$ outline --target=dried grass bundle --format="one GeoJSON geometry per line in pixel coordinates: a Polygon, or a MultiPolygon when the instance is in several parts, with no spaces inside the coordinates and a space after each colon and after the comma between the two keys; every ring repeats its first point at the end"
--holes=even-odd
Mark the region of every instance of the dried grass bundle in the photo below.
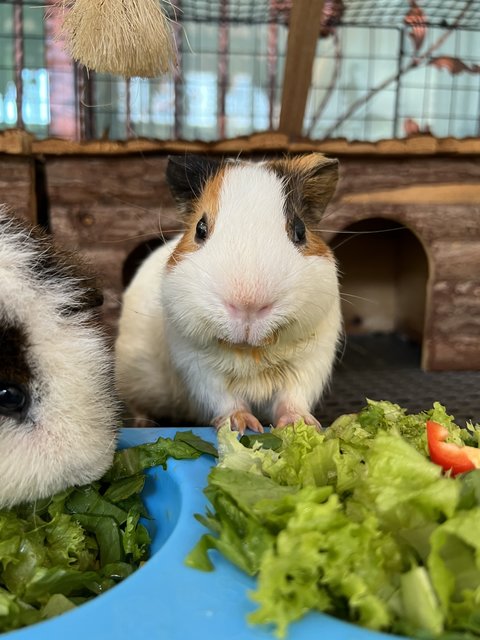
{"type": "Polygon", "coordinates": [[[176,52],[172,28],[161,8],[158,0],[72,0],[63,3],[67,11],[62,25],[67,48],[71,56],[86,67],[95,71],[125,76],[154,77],[172,70],[176,63],[176,52]]]}

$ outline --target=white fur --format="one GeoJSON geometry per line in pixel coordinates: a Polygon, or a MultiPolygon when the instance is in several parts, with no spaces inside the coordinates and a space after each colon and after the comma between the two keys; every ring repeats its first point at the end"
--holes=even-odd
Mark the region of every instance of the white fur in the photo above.
{"type": "MultiPolygon", "coordinates": [[[[117,408],[112,391],[111,377],[112,369],[106,342],[92,322],[94,312],[87,310],[66,316],[60,313],[61,306],[75,305],[79,300],[78,283],[72,277],[42,281],[36,277],[35,261],[38,251],[27,230],[15,225],[0,225],[0,324],[7,323],[23,328],[28,337],[27,361],[34,374],[28,388],[33,398],[27,414],[22,422],[0,415],[0,507],[48,496],[69,486],[83,484],[97,479],[109,468],[114,451],[117,408]]],[[[4,208],[0,208],[0,224],[11,219],[4,208]]]]}
{"type": "Polygon", "coordinates": [[[228,168],[220,191],[218,213],[212,234],[199,249],[186,255],[171,269],[166,268],[167,261],[178,240],[171,241],[154,252],[142,265],[125,293],[116,346],[117,381],[120,393],[138,413],[151,416],[171,415],[208,422],[239,410],[248,410],[274,423],[286,411],[306,416],[319,398],[330,375],[341,325],[336,267],[332,256],[305,256],[293,244],[286,234],[285,199],[280,178],[260,165],[241,163],[228,168]],[[265,312],[232,314],[229,305],[269,306],[265,312]],[[274,334],[278,337],[269,345],[265,345],[274,334]]]}

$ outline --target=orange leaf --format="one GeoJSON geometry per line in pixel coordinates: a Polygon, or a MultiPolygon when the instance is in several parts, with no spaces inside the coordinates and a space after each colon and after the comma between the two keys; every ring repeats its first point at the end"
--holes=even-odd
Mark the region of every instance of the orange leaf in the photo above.
{"type": "Polygon", "coordinates": [[[418,52],[422,45],[427,31],[427,24],[426,17],[422,9],[414,0],[410,0],[410,9],[403,20],[410,28],[409,35],[413,43],[415,52],[418,52]]]}
{"type": "Polygon", "coordinates": [[[434,66],[439,69],[445,69],[454,75],[464,72],[473,73],[480,73],[480,65],[472,65],[470,66],[466,64],[460,59],[448,56],[440,56],[438,57],[432,57],[429,61],[428,65],[434,66]]]}
{"type": "Polygon", "coordinates": [[[345,8],[343,0],[325,0],[324,3],[322,13],[320,29],[320,37],[322,38],[327,37],[334,33],[336,27],[341,21],[345,8]]]}

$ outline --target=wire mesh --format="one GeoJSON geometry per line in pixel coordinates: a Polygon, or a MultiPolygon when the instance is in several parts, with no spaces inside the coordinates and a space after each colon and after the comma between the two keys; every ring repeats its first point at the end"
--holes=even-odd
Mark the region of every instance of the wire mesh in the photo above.
{"type": "Polygon", "coordinates": [[[401,26],[405,20],[405,15],[413,4],[420,6],[424,16],[425,23],[430,26],[439,26],[443,28],[455,27],[476,29],[480,27],[480,2],[476,0],[465,2],[458,0],[425,0],[414,3],[403,0],[346,0],[345,5],[345,10],[342,21],[351,25],[388,26],[401,26]],[[458,13],[465,7],[466,11],[457,23],[458,13]]]}
{"type": "MultiPolygon", "coordinates": [[[[196,139],[209,141],[278,128],[291,0],[177,0],[161,3],[174,21],[180,64],[179,73],[149,80],[121,78],[86,72],[71,61],[56,38],[61,22],[60,4],[43,0],[0,0],[0,128],[21,126],[41,137],[53,135],[73,139],[105,137],[116,139],[143,136],[164,139],[196,139]]],[[[480,55],[477,30],[480,26],[480,0],[325,0],[309,99],[304,122],[304,134],[311,138],[339,137],[370,141],[425,132],[459,138],[479,135],[480,55]]]]}
{"type": "MultiPolygon", "coordinates": [[[[288,24],[292,0],[173,0],[171,4],[165,4],[166,11],[172,19],[189,22],[219,22],[223,20],[229,23],[241,22],[251,24],[273,22],[288,24]]],[[[383,26],[397,27],[402,25],[410,4],[407,0],[325,0],[325,13],[336,12],[341,13],[341,23],[356,26],[383,26]]],[[[419,0],[417,4],[421,5],[427,24],[445,27],[454,26],[457,16],[458,10],[464,3],[458,0],[419,0]]],[[[457,26],[475,29],[480,27],[480,0],[472,0],[468,5],[467,11],[457,26]]]]}
{"type": "Polygon", "coordinates": [[[232,24],[240,23],[247,24],[262,24],[271,22],[284,24],[288,23],[291,8],[292,0],[217,0],[213,1],[207,0],[174,0],[171,4],[165,5],[166,12],[172,19],[181,22],[202,22],[215,23],[226,22],[232,24]]]}
{"type": "Polygon", "coordinates": [[[480,381],[480,371],[425,372],[420,369],[420,348],[418,344],[407,340],[400,334],[377,334],[374,333],[362,336],[347,336],[344,354],[339,355],[330,386],[316,410],[316,415],[326,427],[341,414],[358,412],[365,405],[367,398],[374,400],[389,400],[414,413],[430,409],[439,400],[456,419],[457,423],[463,426],[469,421],[477,424],[480,420],[480,396],[478,392],[480,381]]]}
{"type": "Polygon", "coordinates": [[[340,25],[330,37],[319,40],[305,122],[306,134],[313,138],[344,137],[348,139],[371,140],[403,137],[419,133],[430,133],[438,137],[473,137],[479,134],[480,51],[478,47],[478,32],[463,28],[449,29],[438,27],[426,27],[420,45],[412,39],[410,27],[405,25],[396,27],[340,25]]]}

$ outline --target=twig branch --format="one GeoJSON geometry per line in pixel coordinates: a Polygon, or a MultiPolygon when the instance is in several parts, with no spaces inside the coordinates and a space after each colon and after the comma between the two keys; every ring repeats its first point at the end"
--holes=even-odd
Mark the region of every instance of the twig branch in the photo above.
{"type": "Polygon", "coordinates": [[[342,51],[337,31],[334,29],[333,33],[335,64],[330,83],[321,102],[316,111],[313,117],[309,128],[306,134],[310,137],[328,102],[334,90],[340,73],[342,58],[342,51]]]}

